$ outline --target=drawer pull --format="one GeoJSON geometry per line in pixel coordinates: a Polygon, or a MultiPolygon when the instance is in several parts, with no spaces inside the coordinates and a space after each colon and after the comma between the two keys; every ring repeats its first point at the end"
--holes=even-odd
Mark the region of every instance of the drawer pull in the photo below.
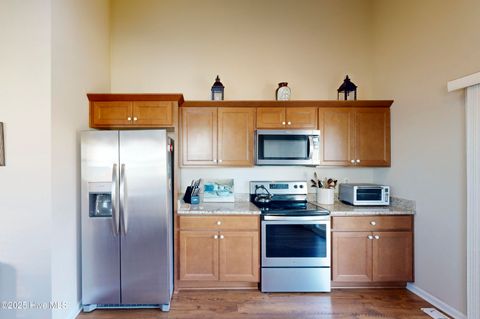
{"type": "Polygon", "coordinates": [[[131,117],[128,117],[127,120],[130,121],[131,121],[131,117]]]}
{"type": "Polygon", "coordinates": [[[220,239],[224,239],[224,235],[220,235],[220,239]]]}
{"type": "Polygon", "coordinates": [[[139,119],[136,117],[134,117],[133,120],[136,121],[139,119]]]}
{"type": "Polygon", "coordinates": [[[351,163],[355,163],[355,160],[353,159],[352,158],[351,163]]]}
{"type": "Polygon", "coordinates": [[[221,221],[217,221],[216,223],[217,225],[221,225],[223,223],[221,221]]]}
{"type": "Polygon", "coordinates": [[[371,235],[369,235],[368,238],[369,240],[373,240],[373,236],[371,235]]]}
{"type": "Polygon", "coordinates": [[[214,235],[213,237],[214,239],[218,239],[218,235],[214,235]]]}
{"type": "Polygon", "coordinates": [[[374,225],[375,227],[376,223],[375,221],[371,221],[370,223],[373,227],[374,225]]]}
{"type": "Polygon", "coordinates": [[[380,236],[379,235],[375,235],[374,237],[376,240],[380,239],[380,236]]]}
{"type": "Polygon", "coordinates": [[[291,125],[292,123],[290,121],[286,124],[291,125]]]}

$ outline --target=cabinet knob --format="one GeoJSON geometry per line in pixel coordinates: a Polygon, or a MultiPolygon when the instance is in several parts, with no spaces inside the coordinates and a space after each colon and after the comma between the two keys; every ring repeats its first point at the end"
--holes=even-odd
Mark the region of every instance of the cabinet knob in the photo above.
{"type": "Polygon", "coordinates": [[[212,161],[215,163],[218,161],[215,159],[212,161]]]}
{"type": "Polygon", "coordinates": [[[224,235],[220,235],[220,239],[224,239],[224,235]]]}
{"type": "Polygon", "coordinates": [[[224,161],[220,159],[220,160],[217,161],[220,163],[222,163],[224,161]]]}
{"type": "Polygon", "coordinates": [[[291,125],[291,122],[290,121],[286,124],[291,125]]]}
{"type": "Polygon", "coordinates": [[[379,235],[375,235],[374,237],[376,240],[380,239],[380,236],[379,235]]]}
{"type": "Polygon", "coordinates": [[[371,221],[370,223],[373,227],[374,225],[375,227],[376,223],[375,221],[371,221]]]}
{"type": "Polygon", "coordinates": [[[283,121],[282,124],[283,125],[285,125],[287,123],[283,121]]]}
{"type": "Polygon", "coordinates": [[[360,163],[360,159],[358,159],[357,158],[356,163],[360,163]]]}
{"type": "Polygon", "coordinates": [[[372,235],[368,235],[368,238],[369,240],[373,240],[373,236],[372,235]]]}
{"type": "Polygon", "coordinates": [[[351,163],[355,163],[355,160],[353,159],[352,158],[351,163]]]}
{"type": "Polygon", "coordinates": [[[133,118],[129,117],[127,119],[128,121],[132,121],[130,120],[133,118]]]}
{"type": "Polygon", "coordinates": [[[217,225],[221,225],[223,223],[221,221],[217,221],[216,223],[217,225]]]}
{"type": "Polygon", "coordinates": [[[218,235],[214,235],[213,237],[214,239],[218,239],[218,235]]]}
{"type": "Polygon", "coordinates": [[[139,118],[135,117],[133,119],[134,121],[138,121],[136,120],[139,118]]]}

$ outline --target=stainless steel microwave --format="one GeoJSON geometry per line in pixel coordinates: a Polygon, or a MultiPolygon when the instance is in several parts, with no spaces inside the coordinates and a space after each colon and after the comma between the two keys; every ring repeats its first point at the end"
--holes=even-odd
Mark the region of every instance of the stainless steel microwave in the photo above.
{"type": "Polygon", "coordinates": [[[339,200],[346,203],[357,206],[365,206],[370,205],[375,206],[390,205],[390,188],[389,186],[374,184],[370,184],[340,183],[339,186],[339,200]]]}
{"type": "Polygon", "coordinates": [[[255,159],[256,165],[289,165],[316,166],[320,164],[320,130],[257,130],[255,137],[255,159]]]}

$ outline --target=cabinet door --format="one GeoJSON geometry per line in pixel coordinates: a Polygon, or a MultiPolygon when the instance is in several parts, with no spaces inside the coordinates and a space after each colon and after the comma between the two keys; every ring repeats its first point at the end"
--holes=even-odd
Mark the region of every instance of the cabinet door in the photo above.
{"type": "Polygon", "coordinates": [[[374,232],[373,249],[373,280],[375,281],[404,282],[413,280],[413,257],[412,236],[412,232],[374,232]]]}
{"type": "Polygon", "coordinates": [[[132,102],[112,101],[105,102],[101,101],[96,102],[92,102],[90,112],[90,127],[129,126],[132,122],[132,102]]]}
{"type": "Polygon", "coordinates": [[[191,165],[200,165],[204,166],[209,165],[216,165],[217,159],[217,107],[186,107],[181,109],[182,111],[182,164],[186,166],[191,165]]]}
{"type": "Polygon", "coordinates": [[[257,111],[257,128],[264,129],[280,128],[284,128],[286,124],[285,119],[285,107],[258,107],[256,111],[257,111]]]}
{"type": "Polygon", "coordinates": [[[255,108],[244,108],[224,107],[218,109],[218,164],[224,166],[253,166],[254,139],[255,117],[255,108]]]}
{"type": "Polygon", "coordinates": [[[368,236],[372,234],[369,232],[332,232],[332,280],[339,282],[368,282],[372,280],[372,241],[368,236]]]}
{"type": "Polygon", "coordinates": [[[219,243],[218,234],[216,231],[180,231],[179,238],[180,245],[179,250],[180,258],[180,280],[218,280],[219,276],[218,265],[219,261],[218,256],[219,243]]]}
{"type": "Polygon", "coordinates": [[[173,103],[166,101],[134,101],[133,104],[133,124],[141,126],[173,126],[173,103]]]}
{"type": "Polygon", "coordinates": [[[390,110],[387,108],[367,108],[355,110],[355,158],[357,166],[390,166],[390,110]]]}
{"type": "Polygon", "coordinates": [[[354,127],[354,114],[350,109],[342,108],[319,108],[319,127],[321,139],[320,148],[320,165],[340,165],[345,166],[352,165],[351,161],[354,157],[354,145],[353,141],[354,127]]]}
{"type": "Polygon", "coordinates": [[[234,281],[257,282],[259,281],[259,232],[255,231],[231,231],[227,232],[223,231],[220,234],[220,281],[234,281]]]}
{"type": "Polygon", "coordinates": [[[292,108],[286,108],[286,116],[287,128],[301,129],[310,129],[314,130],[317,129],[317,108],[313,107],[296,107],[292,108]]]}

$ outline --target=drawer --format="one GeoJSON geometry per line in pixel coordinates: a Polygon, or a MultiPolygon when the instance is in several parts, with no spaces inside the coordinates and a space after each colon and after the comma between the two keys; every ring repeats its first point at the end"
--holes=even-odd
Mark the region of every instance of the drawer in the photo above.
{"type": "Polygon", "coordinates": [[[413,220],[412,216],[343,216],[339,217],[332,217],[332,231],[365,231],[406,230],[411,230],[413,226],[413,220]]]}
{"type": "Polygon", "coordinates": [[[196,216],[180,216],[179,221],[180,229],[215,230],[259,230],[259,216],[227,216],[223,215],[207,216],[196,216]]]}

